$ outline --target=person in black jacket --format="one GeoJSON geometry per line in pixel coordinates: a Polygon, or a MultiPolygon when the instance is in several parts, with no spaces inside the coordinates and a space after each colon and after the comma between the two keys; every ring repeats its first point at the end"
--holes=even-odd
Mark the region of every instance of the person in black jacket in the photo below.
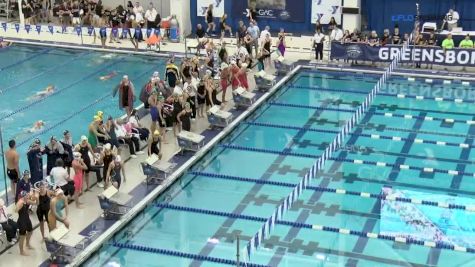
{"type": "Polygon", "coordinates": [[[52,168],[55,167],[56,160],[63,157],[64,152],[64,148],[61,142],[57,142],[59,141],[53,136],[52,136],[49,143],[45,146],[44,151],[44,152],[47,156],[47,169],[46,174],[49,175],[52,168]]]}
{"type": "Polygon", "coordinates": [[[44,149],[41,146],[41,142],[39,139],[35,139],[33,143],[29,148],[27,153],[27,157],[29,165],[31,176],[31,183],[34,184],[39,181],[43,180],[43,159],[42,157],[44,153],[44,149]]]}

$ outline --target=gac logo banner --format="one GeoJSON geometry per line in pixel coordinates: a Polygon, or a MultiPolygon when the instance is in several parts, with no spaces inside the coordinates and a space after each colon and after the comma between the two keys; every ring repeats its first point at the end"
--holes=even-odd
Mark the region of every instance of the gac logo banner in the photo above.
{"type": "Polygon", "coordinates": [[[415,16],[413,15],[404,15],[400,14],[402,15],[392,15],[391,18],[392,22],[413,22],[415,20],[415,16]]]}

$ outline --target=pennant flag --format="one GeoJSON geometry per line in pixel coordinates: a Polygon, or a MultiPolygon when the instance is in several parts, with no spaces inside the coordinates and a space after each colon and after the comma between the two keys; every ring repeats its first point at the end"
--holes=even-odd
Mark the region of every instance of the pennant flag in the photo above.
{"type": "Polygon", "coordinates": [[[75,29],[76,32],[78,36],[81,35],[82,31],[82,28],[80,26],[76,26],[75,29]]]}
{"type": "Polygon", "coordinates": [[[41,25],[36,25],[36,30],[39,35],[41,31],[41,25]]]}
{"type": "MultiPolygon", "coordinates": [[[[247,253],[250,260],[251,250],[251,242],[248,243],[246,249],[247,247],[247,253]]],[[[252,242],[252,239],[251,240],[252,242]]]]}
{"type": "Polygon", "coordinates": [[[94,27],[93,26],[89,26],[88,28],[88,32],[87,32],[90,37],[94,31],[94,27]]]}
{"type": "Polygon", "coordinates": [[[118,28],[112,28],[112,35],[115,37],[117,37],[118,33],[118,28]]]}
{"type": "Polygon", "coordinates": [[[123,38],[127,38],[129,34],[130,30],[127,28],[123,28],[122,31],[122,36],[123,38]]]}
{"type": "Polygon", "coordinates": [[[29,33],[30,29],[31,29],[31,25],[26,25],[24,26],[27,33],[29,33]]]}
{"type": "Polygon", "coordinates": [[[62,27],[62,33],[65,33],[67,30],[67,28],[64,24],[62,27]]]}
{"type": "Polygon", "coordinates": [[[48,29],[51,34],[53,34],[54,30],[54,27],[52,25],[48,25],[48,29]]]}
{"type": "Polygon", "coordinates": [[[149,38],[151,36],[152,30],[153,29],[148,29],[146,30],[147,38],[149,38]]]}
{"type": "Polygon", "coordinates": [[[3,26],[1,27],[5,30],[3,31],[6,31],[7,25],[8,24],[4,22],[0,24],[3,26]]]}

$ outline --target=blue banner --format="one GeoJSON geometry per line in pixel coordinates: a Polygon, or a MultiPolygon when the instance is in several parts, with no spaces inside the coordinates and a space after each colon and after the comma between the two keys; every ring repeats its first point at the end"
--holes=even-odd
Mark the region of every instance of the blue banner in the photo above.
{"type": "Polygon", "coordinates": [[[31,29],[31,25],[26,25],[24,26],[27,33],[29,33],[30,29],[31,29]]]}
{"type": "Polygon", "coordinates": [[[94,27],[93,26],[89,26],[88,29],[88,35],[91,36],[94,31],[94,27]]]}
{"type": "Polygon", "coordinates": [[[3,31],[6,31],[7,25],[7,23],[3,23],[1,24],[3,29],[5,30],[3,31]]]}
{"type": "Polygon", "coordinates": [[[128,28],[123,28],[122,31],[122,36],[123,38],[127,38],[129,34],[129,32],[130,32],[128,28]]]}
{"type": "Polygon", "coordinates": [[[255,9],[257,21],[259,18],[266,19],[271,19],[283,21],[296,22],[305,22],[305,14],[306,6],[301,3],[296,3],[296,0],[233,0],[233,14],[239,15],[242,14],[248,17],[251,9],[255,9]]]}
{"type": "MultiPolygon", "coordinates": [[[[458,48],[445,51],[441,47],[411,46],[405,53],[401,55],[401,63],[408,63],[434,64],[438,65],[467,66],[473,66],[475,63],[475,49],[460,49],[458,48]]],[[[402,46],[391,45],[385,46],[370,46],[366,44],[355,43],[342,44],[334,41],[331,46],[331,59],[343,59],[367,61],[382,62],[391,62],[401,51],[402,46]]]]}
{"type": "Polygon", "coordinates": [[[41,31],[41,25],[36,25],[36,30],[39,35],[41,31]]]}
{"type": "Polygon", "coordinates": [[[82,28],[80,26],[76,26],[75,29],[76,32],[78,36],[81,35],[82,31],[82,28]]]}
{"type": "Polygon", "coordinates": [[[48,29],[51,34],[53,34],[54,30],[54,27],[52,25],[48,25],[48,29]]]}

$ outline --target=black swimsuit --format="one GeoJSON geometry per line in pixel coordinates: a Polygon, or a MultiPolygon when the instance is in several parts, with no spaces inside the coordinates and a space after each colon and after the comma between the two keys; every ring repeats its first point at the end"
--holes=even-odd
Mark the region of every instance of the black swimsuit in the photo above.
{"type": "Polygon", "coordinates": [[[207,14],[207,18],[205,19],[207,19],[207,23],[212,23],[213,21],[213,14],[211,10],[208,10],[207,14]]]}
{"type": "Polygon", "coordinates": [[[33,230],[31,221],[29,215],[29,205],[25,203],[24,203],[22,207],[18,212],[19,216],[17,222],[17,223],[19,230],[20,235],[24,235],[28,232],[31,233],[32,231],[33,230]]]}
{"type": "Polygon", "coordinates": [[[47,194],[43,195],[39,195],[39,203],[37,209],[37,215],[39,222],[48,221],[48,214],[50,207],[50,197],[47,194]]]}
{"type": "Polygon", "coordinates": [[[152,141],[151,148],[151,154],[156,154],[158,157],[159,153],[160,155],[158,145],[160,141],[161,140],[156,140],[158,141],[152,141]]]}

